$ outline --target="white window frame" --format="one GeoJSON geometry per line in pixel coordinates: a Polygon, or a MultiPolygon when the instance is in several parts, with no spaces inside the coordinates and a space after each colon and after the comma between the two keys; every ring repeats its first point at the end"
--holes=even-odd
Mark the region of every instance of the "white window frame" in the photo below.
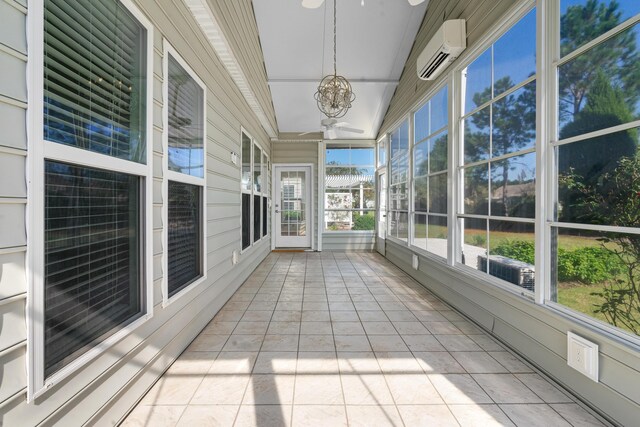
{"type": "MultiPolygon", "coordinates": [[[[464,186],[463,173],[464,169],[476,165],[487,164],[498,160],[536,152],[541,140],[536,128],[536,142],[533,148],[522,150],[506,155],[464,165],[464,137],[463,120],[523,87],[532,81],[536,80],[536,100],[540,95],[540,89],[538,81],[538,64],[536,64],[536,74],[523,80],[499,95],[494,97],[464,114],[465,92],[463,82],[463,76],[464,70],[523,18],[538,4],[532,0],[524,0],[515,5],[505,14],[505,18],[499,22],[492,31],[488,32],[476,46],[465,53],[459,62],[451,72],[454,80],[454,90],[449,92],[449,97],[452,97],[454,114],[450,119],[452,125],[455,129],[455,139],[451,139],[456,152],[453,159],[448,160],[454,172],[454,189],[453,193],[455,200],[453,212],[449,212],[450,228],[456,228],[453,233],[454,239],[452,259],[448,261],[454,268],[478,280],[486,282],[494,286],[531,301],[535,300],[535,293],[544,284],[540,276],[536,274],[535,281],[535,292],[531,292],[508,282],[504,281],[485,272],[479,271],[462,263],[461,258],[464,242],[464,234],[459,220],[465,218],[479,218],[487,220],[487,228],[491,219],[500,220],[504,217],[486,215],[460,214],[464,206],[464,186]]],[[[536,193],[536,203],[535,218],[508,218],[509,221],[535,225],[541,215],[537,208],[540,196],[536,193]]],[[[536,58],[540,57],[541,46],[536,44],[536,58]]],[[[539,166],[536,162],[536,180],[539,178],[539,166]]],[[[536,33],[540,24],[536,19],[536,33]]],[[[536,126],[538,122],[538,111],[536,117],[536,126]]],[[[535,233],[537,246],[538,233],[535,233]]],[[[538,271],[538,263],[536,262],[536,272],[538,271]]]]}
{"type": "MultiPolygon", "coordinates": [[[[242,126],[240,127],[239,142],[240,148],[239,165],[240,205],[240,216],[239,220],[240,228],[240,254],[244,254],[253,247],[264,241],[270,241],[271,229],[268,227],[266,236],[262,236],[262,222],[264,218],[261,212],[259,235],[261,237],[254,242],[254,233],[256,232],[253,225],[254,215],[254,195],[262,196],[266,196],[269,211],[271,207],[271,197],[269,193],[269,189],[265,189],[265,173],[269,173],[262,164],[266,155],[268,165],[270,158],[266,151],[252,135],[242,126]],[[242,194],[250,194],[250,225],[250,244],[246,248],[242,249],[242,194]],[[242,185],[242,170],[243,166],[242,159],[243,155],[242,146],[242,142],[243,135],[247,136],[250,140],[250,182],[251,190],[245,190],[242,185]],[[261,191],[257,193],[254,183],[254,171],[255,167],[254,160],[254,155],[255,147],[257,147],[262,151],[261,164],[261,177],[262,181],[261,186],[261,191]]],[[[262,200],[259,207],[261,210],[262,204],[262,200]]]]}
{"type": "Polygon", "coordinates": [[[413,118],[411,112],[400,118],[390,129],[392,130],[387,133],[387,222],[386,239],[405,247],[409,247],[410,237],[413,233],[410,209],[413,202],[413,197],[411,185],[413,168],[411,152],[411,144],[413,132],[413,118]],[[407,240],[405,241],[394,236],[389,233],[391,225],[391,212],[404,212],[404,210],[393,210],[390,208],[391,182],[391,178],[393,171],[391,166],[392,164],[391,152],[392,154],[391,139],[391,135],[403,125],[406,120],[408,124],[408,145],[407,150],[408,162],[407,179],[406,183],[408,196],[407,221],[407,240]]]}
{"type": "Polygon", "coordinates": [[[207,172],[207,87],[203,82],[167,39],[163,39],[163,98],[164,102],[163,109],[163,179],[162,183],[163,205],[162,210],[163,226],[162,238],[163,242],[163,253],[162,260],[164,272],[162,282],[163,309],[206,281],[208,272],[207,265],[207,187],[206,183],[207,172]],[[168,148],[169,132],[168,118],[169,112],[168,96],[169,86],[169,55],[179,64],[203,91],[202,111],[203,115],[203,177],[201,178],[174,171],[169,170],[169,152],[168,148]],[[169,258],[168,251],[168,212],[169,204],[168,193],[169,181],[178,182],[198,186],[201,192],[200,208],[201,222],[200,226],[201,238],[201,261],[202,275],[172,296],[169,296],[168,281],[169,258]]]}
{"type": "MultiPolygon", "coordinates": [[[[374,152],[374,164],[370,165],[374,173],[373,177],[374,183],[374,193],[375,191],[375,176],[377,168],[377,152],[378,146],[377,142],[373,141],[341,140],[324,140],[320,145],[323,151],[322,161],[322,177],[320,177],[319,182],[322,187],[322,203],[319,203],[320,207],[320,217],[322,220],[322,225],[318,225],[322,233],[328,233],[332,235],[347,234],[375,234],[375,228],[372,230],[329,230],[325,228],[325,211],[327,211],[325,206],[326,190],[326,156],[327,144],[338,147],[343,146],[346,148],[371,148],[374,152]]],[[[361,210],[374,213],[374,219],[377,208],[377,193],[376,195],[376,207],[372,208],[365,208],[361,210]]],[[[360,209],[331,209],[328,211],[346,211],[353,212],[360,211],[360,209]]],[[[336,165],[339,167],[354,167],[354,165],[336,165]]]]}
{"type": "Polygon", "coordinates": [[[153,44],[154,36],[152,22],[129,0],[119,0],[146,31],[146,163],[142,164],[45,140],[43,127],[44,89],[44,0],[29,0],[28,39],[28,55],[27,76],[29,107],[27,113],[29,143],[30,147],[27,168],[29,176],[27,226],[28,243],[27,254],[27,277],[28,287],[27,310],[27,401],[31,402],[83,367],[144,324],[153,316],[153,152],[153,44]],[[107,338],[92,347],[52,375],[45,377],[44,342],[44,199],[44,159],[70,163],[79,166],[108,170],[140,177],[143,184],[143,200],[141,204],[144,210],[141,220],[143,237],[141,241],[141,269],[144,273],[144,279],[140,284],[140,290],[145,299],[140,318],[120,328],[107,338]]]}
{"type": "MultiPolygon", "coordinates": [[[[449,78],[443,78],[436,81],[419,103],[418,106],[410,111],[410,116],[413,123],[412,130],[410,137],[410,154],[412,170],[411,171],[410,197],[411,203],[409,207],[409,213],[412,232],[408,240],[409,247],[415,252],[434,261],[448,263],[451,244],[452,240],[449,238],[450,230],[453,226],[450,217],[450,199],[455,199],[450,190],[451,175],[450,168],[451,145],[453,145],[451,130],[451,112],[452,92],[449,78]],[[415,178],[413,169],[414,165],[414,151],[417,144],[424,143],[432,137],[445,131],[447,132],[447,168],[433,174],[429,173],[424,176],[428,179],[432,176],[447,175],[447,187],[448,191],[447,200],[447,214],[431,213],[429,208],[423,212],[415,212],[415,178]],[[434,253],[414,245],[415,214],[425,215],[427,219],[427,229],[428,227],[428,219],[430,215],[447,219],[447,256],[441,257],[434,253]],[[429,102],[445,87],[447,87],[447,113],[448,117],[446,125],[430,133],[418,142],[415,139],[415,116],[417,112],[429,102]]],[[[427,236],[427,249],[429,244],[427,236]]]]}
{"type": "MultiPolygon", "coordinates": [[[[255,215],[254,196],[260,196],[260,206],[258,206],[260,221],[258,233],[258,239],[252,240],[252,244],[257,244],[263,239],[262,234],[262,224],[263,220],[262,203],[262,198],[264,191],[264,168],[262,164],[264,152],[262,148],[257,142],[256,140],[252,139],[252,156],[251,160],[252,166],[252,184],[253,192],[251,201],[252,205],[252,214],[255,215]],[[254,175],[256,171],[255,159],[256,149],[260,150],[260,191],[256,191],[254,179],[255,179],[254,175]]],[[[254,218],[252,215],[252,228],[255,223],[254,218]]],[[[255,229],[252,234],[252,238],[255,238],[255,229]]]]}

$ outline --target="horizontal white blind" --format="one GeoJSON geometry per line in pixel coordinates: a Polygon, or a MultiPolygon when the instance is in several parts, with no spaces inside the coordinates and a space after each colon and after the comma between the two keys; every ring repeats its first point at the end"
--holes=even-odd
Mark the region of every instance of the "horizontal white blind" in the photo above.
{"type": "Polygon", "coordinates": [[[146,42],[146,31],[119,1],[111,0],[45,0],[44,47],[44,136],[46,140],[76,147],[128,160],[144,163],[145,157],[146,42]]]}
{"type": "Polygon", "coordinates": [[[198,177],[204,177],[204,91],[179,63],[169,54],[168,61],[168,137],[169,169],[175,171],[198,177]]]}
{"type": "Polygon", "coordinates": [[[87,346],[107,336],[116,327],[132,321],[142,313],[142,298],[139,286],[141,279],[140,177],[50,161],[45,161],[45,374],[49,375],[68,363],[87,346]]]}
{"type": "Polygon", "coordinates": [[[201,187],[184,183],[169,181],[168,196],[168,288],[170,297],[198,278],[202,276],[202,235],[201,218],[201,187]]]}

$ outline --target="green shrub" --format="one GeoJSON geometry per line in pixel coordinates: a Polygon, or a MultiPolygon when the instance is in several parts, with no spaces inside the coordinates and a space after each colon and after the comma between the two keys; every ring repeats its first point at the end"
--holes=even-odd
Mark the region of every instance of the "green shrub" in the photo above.
{"type": "Polygon", "coordinates": [[[584,247],[569,251],[560,248],[558,251],[558,281],[576,281],[588,284],[593,284],[600,283],[608,279],[612,279],[622,271],[622,266],[618,257],[611,251],[602,247],[584,247]]]}
{"type": "MultiPolygon", "coordinates": [[[[623,267],[618,257],[611,251],[603,247],[582,247],[570,251],[560,248],[558,252],[558,259],[557,270],[559,282],[580,282],[586,284],[593,284],[600,283],[613,278],[621,272],[623,267]]],[[[503,242],[491,251],[492,254],[500,255],[531,264],[535,264],[535,249],[534,242],[518,240],[508,240],[503,242]]]]}
{"type": "Polygon", "coordinates": [[[486,239],[485,235],[478,234],[476,235],[472,235],[471,238],[471,243],[476,246],[483,247],[484,247],[486,243],[486,239]]]}
{"type": "Polygon", "coordinates": [[[490,251],[493,254],[499,255],[531,264],[535,264],[535,248],[534,243],[530,241],[514,240],[506,240],[501,243],[495,248],[490,251]]]}
{"type": "Polygon", "coordinates": [[[355,217],[353,224],[352,230],[375,230],[375,218],[373,214],[367,214],[365,215],[360,215],[355,217]]]}

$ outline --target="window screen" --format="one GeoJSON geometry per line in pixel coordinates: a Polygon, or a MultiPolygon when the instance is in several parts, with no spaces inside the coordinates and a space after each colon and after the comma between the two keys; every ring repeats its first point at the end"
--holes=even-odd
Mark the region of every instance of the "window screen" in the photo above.
{"type": "Polygon", "coordinates": [[[143,306],[142,287],[141,250],[142,232],[140,224],[140,178],[126,174],[50,161],[45,161],[45,260],[44,272],[45,300],[45,374],[49,375],[72,361],[83,348],[105,338],[118,326],[130,323],[141,315],[143,306]]]}
{"type": "Polygon", "coordinates": [[[45,0],[44,45],[44,136],[46,140],[141,163],[145,163],[146,31],[119,1],[109,0],[80,1],[76,0],[45,0]]]}
{"type": "Polygon", "coordinates": [[[185,174],[202,178],[204,174],[204,116],[203,107],[204,93],[201,87],[173,57],[168,55],[168,142],[169,170],[180,172],[185,174]]]}
{"type": "Polygon", "coordinates": [[[169,297],[173,295],[198,278],[202,276],[201,259],[202,246],[201,231],[201,206],[200,199],[201,191],[199,186],[169,181],[168,186],[168,284],[169,297]]]}

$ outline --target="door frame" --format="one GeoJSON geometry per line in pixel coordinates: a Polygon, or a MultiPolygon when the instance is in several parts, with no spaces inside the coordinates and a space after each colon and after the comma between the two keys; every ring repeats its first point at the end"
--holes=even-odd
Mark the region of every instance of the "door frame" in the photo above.
{"type": "Polygon", "coordinates": [[[271,242],[271,248],[272,250],[276,249],[276,228],[280,224],[276,224],[275,201],[279,201],[280,194],[276,187],[276,178],[280,168],[284,167],[291,168],[310,168],[310,174],[309,179],[310,191],[308,203],[309,209],[310,237],[310,245],[309,249],[315,249],[315,219],[314,210],[315,202],[314,198],[315,192],[314,167],[314,163],[272,163],[272,170],[271,183],[272,187],[271,220],[272,225],[271,242]]]}

